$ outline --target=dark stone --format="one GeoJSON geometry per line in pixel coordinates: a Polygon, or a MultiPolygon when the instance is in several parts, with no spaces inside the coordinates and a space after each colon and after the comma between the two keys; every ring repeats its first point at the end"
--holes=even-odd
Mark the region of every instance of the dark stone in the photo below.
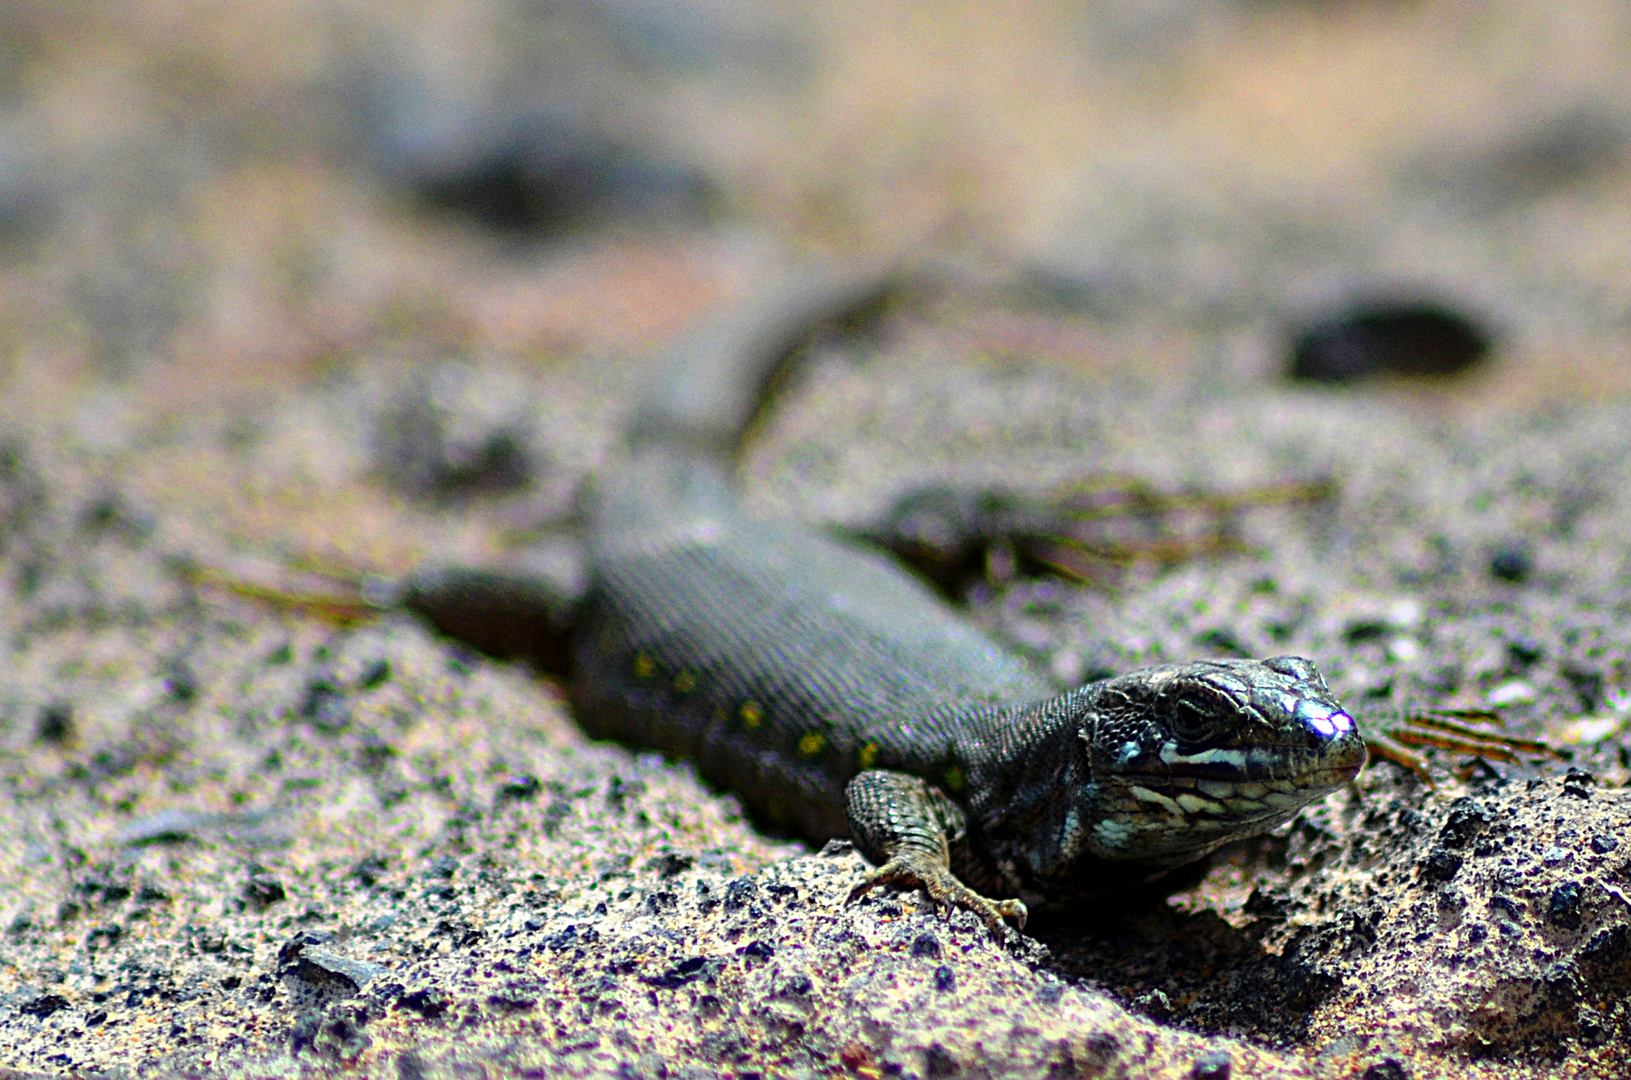
{"type": "Polygon", "coordinates": [[[1531,575],[1533,568],[1533,559],[1527,551],[1517,546],[1504,546],[1491,553],[1489,567],[1490,575],[1500,581],[1516,584],[1526,581],[1531,575]]]}
{"type": "Polygon", "coordinates": [[[333,939],[332,935],[322,931],[300,931],[279,947],[278,962],[280,968],[295,963],[306,947],[319,946],[333,939]]]}
{"type": "Polygon", "coordinates": [[[1600,834],[1593,837],[1590,842],[1591,850],[1598,854],[1606,854],[1617,849],[1620,840],[1610,834],[1600,834]]]}
{"type": "Polygon", "coordinates": [[[755,959],[764,960],[768,959],[774,955],[774,949],[763,941],[755,940],[740,950],[741,955],[755,959]]]}
{"type": "Polygon", "coordinates": [[[447,1012],[451,1005],[451,999],[440,991],[432,988],[421,988],[403,994],[397,997],[394,1004],[396,1008],[409,1010],[429,1019],[439,1018],[447,1012]]]}
{"type": "Polygon", "coordinates": [[[1243,906],[1244,913],[1260,919],[1282,920],[1289,914],[1292,904],[1289,894],[1282,888],[1266,888],[1261,884],[1254,887],[1243,906]]]}
{"type": "Polygon", "coordinates": [[[337,734],[350,726],[353,719],[351,709],[332,675],[321,674],[311,679],[299,712],[302,717],[310,722],[315,729],[326,734],[337,734]]]}
{"type": "Polygon", "coordinates": [[[42,1019],[50,1016],[59,1011],[68,1007],[69,1003],[67,999],[57,994],[41,994],[30,1001],[26,1002],[19,1007],[19,1011],[25,1015],[34,1016],[42,1019]]]}
{"type": "Polygon", "coordinates": [[[654,857],[646,865],[646,870],[656,872],[661,878],[671,878],[691,868],[695,863],[695,858],[688,854],[672,852],[667,852],[654,857]]]}
{"type": "Polygon", "coordinates": [[[1389,628],[1386,623],[1378,620],[1354,620],[1347,625],[1344,630],[1344,639],[1349,644],[1359,644],[1382,640],[1389,634],[1389,628]]]}
{"type": "Polygon", "coordinates": [[[1624,964],[1631,960],[1631,929],[1622,923],[1598,931],[1579,952],[1581,962],[1601,967],[1611,967],[1624,964]]]}
{"type": "Polygon", "coordinates": [[[521,124],[513,140],[474,149],[453,171],[417,176],[415,186],[428,208],[461,214],[495,231],[548,235],[561,233],[618,213],[660,208],[665,204],[694,213],[705,201],[706,187],[696,175],[599,140],[593,133],[536,120],[521,124]]]}
{"type": "Polygon", "coordinates": [[[1389,1057],[1368,1067],[1362,1075],[1361,1080],[1408,1080],[1409,1075],[1402,1063],[1398,1059],[1389,1057]]]}
{"type": "Polygon", "coordinates": [[[1510,662],[1517,669],[1527,669],[1539,661],[1544,655],[1544,647],[1535,639],[1527,637],[1517,637],[1508,642],[1507,649],[1510,662]]]}
{"type": "Polygon", "coordinates": [[[542,786],[538,778],[530,774],[517,774],[506,779],[498,788],[497,801],[501,804],[511,801],[529,801],[537,795],[542,786]]]}
{"type": "Polygon", "coordinates": [[[361,859],[352,869],[351,876],[365,887],[372,888],[381,880],[388,865],[384,857],[376,855],[361,859]]]}
{"type": "Polygon", "coordinates": [[[354,995],[380,975],[387,973],[388,969],[380,965],[348,958],[319,947],[307,946],[298,947],[292,952],[287,944],[280,952],[280,961],[285,954],[289,954],[289,959],[281,963],[279,975],[284,978],[296,980],[312,990],[335,997],[348,997],[354,995]]]}
{"type": "Polygon", "coordinates": [[[1435,844],[1422,864],[1423,875],[1430,880],[1446,882],[1453,878],[1463,864],[1463,857],[1435,844]]]}
{"type": "Polygon", "coordinates": [[[934,988],[940,992],[952,992],[956,986],[955,974],[950,967],[942,965],[936,968],[934,975],[934,988]]]}
{"type": "Polygon", "coordinates": [[[164,665],[163,674],[166,691],[171,700],[180,705],[191,704],[197,697],[199,689],[198,677],[190,665],[185,659],[175,658],[164,665]]]}
{"type": "Polygon", "coordinates": [[[1489,808],[1473,797],[1463,796],[1452,803],[1444,826],[1440,829],[1437,839],[1442,848],[1463,849],[1469,842],[1491,824],[1494,818],[1489,808]]]}
{"type": "Polygon", "coordinates": [[[758,896],[758,886],[748,877],[739,877],[728,884],[726,889],[725,906],[726,910],[739,910],[754,901],[758,896]]]}
{"type": "Polygon", "coordinates": [[[701,979],[712,980],[723,967],[725,962],[722,958],[713,958],[697,956],[681,961],[662,974],[644,978],[643,981],[659,989],[673,989],[701,979]]]}
{"type": "Polygon", "coordinates": [[[1550,966],[1543,975],[1542,983],[1549,1003],[1560,1012],[1571,1013],[1582,997],[1582,986],[1578,971],[1570,963],[1562,962],[1550,966]]]}
{"type": "Polygon", "coordinates": [[[374,689],[388,681],[392,673],[391,662],[385,658],[378,658],[366,667],[359,677],[358,686],[363,689],[374,689]]]}
{"type": "Polygon", "coordinates": [[[118,923],[109,923],[91,929],[86,936],[85,941],[87,949],[93,949],[105,941],[109,945],[117,945],[124,935],[124,928],[118,923]]]}
{"type": "Polygon", "coordinates": [[[286,892],[281,882],[262,871],[254,872],[244,888],[244,897],[259,908],[264,908],[286,899],[286,892]]]}
{"type": "Polygon", "coordinates": [[[1230,1080],[1232,1073],[1232,1059],[1226,1050],[1214,1050],[1203,1055],[1195,1061],[1190,1072],[1191,1080],[1230,1080]]]}
{"type": "Polygon", "coordinates": [[[1382,374],[1441,377],[1456,375],[1480,362],[1492,348],[1492,335],[1467,316],[1438,301],[1424,298],[1395,298],[1358,302],[1301,330],[1294,336],[1288,373],[1294,379],[1328,383],[1346,383],[1382,374]]]}
{"type": "Polygon", "coordinates": [[[1589,798],[1597,782],[1596,777],[1588,771],[1572,766],[1566,773],[1563,784],[1563,794],[1577,798],[1589,798]]]}
{"type": "Polygon", "coordinates": [[[98,898],[102,904],[115,904],[129,898],[132,894],[131,888],[123,882],[114,880],[98,872],[92,871],[92,875],[77,882],[76,887],[79,892],[87,896],[98,898]]]}
{"type": "Polygon", "coordinates": [[[1160,988],[1153,988],[1136,996],[1132,1002],[1132,1008],[1157,1021],[1167,1021],[1173,1016],[1173,1008],[1169,996],[1160,988]]]}
{"type": "Polygon", "coordinates": [[[131,544],[139,544],[151,537],[156,527],[151,515],[134,509],[117,493],[109,492],[92,499],[82,508],[78,523],[82,531],[90,535],[112,535],[131,544]]]}
{"type": "Polygon", "coordinates": [[[64,701],[46,705],[41,711],[36,727],[36,736],[40,741],[60,744],[66,742],[72,735],[74,726],[72,706],[64,701]]]}
{"type": "Polygon", "coordinates": [[[1581,924],[1580,908],[1581,890],[1579,883],[1570,881],[1557,886],[1550,895],[1547,907],[1547,920],[1553,924],[1565,929],[1577,929],[1581,924]]]}
{"type": "Polygon", "coordinates": [[[931,932],[924,932],[913,941],[909,953],[915,958],[940,958],[942,954],[941,946],[937,937],[931,932]]]}
{"type": "Polygon", "coordinates": [[[956,1076],[960,1070],[958,1062],[940,1042],[934,1042],[925,1051],[925,1074],[931,1077],[945,1077],[956,1076]]]}
{"type": "Polygon", "coordinates": [[[486,1004],[495,1011],[502,1013],[516,1013],[530,1010],[536,1006],[538,1000],[536,995],[522,992],[513,988],[491,994],[486,998],[486,1004]]]}

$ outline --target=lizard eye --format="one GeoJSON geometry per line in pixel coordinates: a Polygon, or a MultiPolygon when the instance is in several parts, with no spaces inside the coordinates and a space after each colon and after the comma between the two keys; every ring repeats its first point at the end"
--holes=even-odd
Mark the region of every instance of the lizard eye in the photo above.
{"type": "Polygon", "coordinates": [[[1231,702],[1216,693],[1195,688],[1180,691],[1169,698],[1168,719],[1173,734],[1181,741],[1192,744],[1208,742],[1221,733],[1234,712],[1231,702]]]}

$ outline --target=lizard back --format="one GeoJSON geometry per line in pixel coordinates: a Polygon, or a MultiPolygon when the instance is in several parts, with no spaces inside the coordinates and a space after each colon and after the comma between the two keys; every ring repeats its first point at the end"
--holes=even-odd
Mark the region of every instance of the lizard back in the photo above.
{"type": "Polygon", "coordinates": [[[574,691],[581,721],[596,735],[643,745],[694,761],[709,782],[738,791],[761,818],[814,840],[845,835],[844,784],[863,768],[896,768],[957,783],[968,755],[997,707],[1037,701],[1057,691],[1045,678],[965,620],[890,559],[795,524],[753,519],[736,512],[723,470],[706,457],[672,450],[647,450],[605,482],[594,505],[589,551],[590,585],[575,653],[574,691]]]}

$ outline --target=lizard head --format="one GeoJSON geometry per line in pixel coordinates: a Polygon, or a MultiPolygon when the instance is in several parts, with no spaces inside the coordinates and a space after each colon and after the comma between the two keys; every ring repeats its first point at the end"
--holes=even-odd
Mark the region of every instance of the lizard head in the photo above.
{"type": "Polygon", "coordinates": [[[1099,857],[1175,864],[1195,859],[1229,841],[1266,831],[1354,777],[1366,759],[1364,740],[1311,661],[1298,657],[1276,657],[1258,661],[1202,661],[1142,669],[1094,685],[1090,709],[1078,734],[1086,745],[1092,780],[1083,793],[1092,827],[1086,845],[1099,857]]]}

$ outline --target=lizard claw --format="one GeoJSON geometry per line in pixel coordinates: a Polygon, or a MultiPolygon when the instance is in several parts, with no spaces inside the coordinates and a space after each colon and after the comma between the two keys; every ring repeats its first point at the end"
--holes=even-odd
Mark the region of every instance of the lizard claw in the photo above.
{"type": "MultiPolygon", "coordinates": [[[[1428,747],[1511,763],[1520,762],[1520,756],[1564,760],[1564,755],[1556,748],[1547,743],[1511,735],[1504,731],[1498,714],[1484,710],[1427,710],[1404,715],[1399,722],[1383,727],[1366,740],[1371,759],[1389,761],[1412,772],[1430,788],[1434,783],[1426,758],[1413,748],[1428,747]]],[[[1463,769],[1457,773],[1467,780],[1470,773],[1463,769]]]]}
{"type": "Polygon", "coordinates": [[[905,852],[892,858],[881,867],[868,873],[849,893],[846,904],[852,903],[881,884],[902,888],[921,888],[944,919],[957,907],[969,910],[982,920],[999,944],[1008,945],[1012,935],[1006,920],[1012,920],[1019,930],[1024,928],[1028,915],[1026,905],[1017,899],[993,900],[978,894],[964,885],[945,867],[915,852],[905,852]]]}

